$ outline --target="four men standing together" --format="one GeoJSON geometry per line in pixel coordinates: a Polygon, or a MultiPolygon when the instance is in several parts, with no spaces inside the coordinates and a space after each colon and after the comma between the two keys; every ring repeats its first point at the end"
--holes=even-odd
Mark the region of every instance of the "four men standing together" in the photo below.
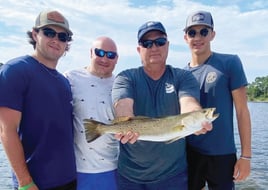
{"type": "Polygon", "coordinates": [[[150,190],[161,189],[171,190],[176,189],[186,189],[200,190],[207,184],[209,189],[226,190],[234,188],[234,182],[246,179],[250,172],[251,144],[251,127],[245,87],[247,82],[240,59],[235,55],[219,54],[210,50],[210,43],[215,37],[214,25],[211,13],[203,11],[194,12],[187,18],[184,38],[191,51],[192,59],[183,70],[166,63],[169,47],[168,35],[164,26],[159,21],[150,21],[143,24],[138,31],[138,45],[137,49],[143,66],[120,72],[116,77],[112,74],[118,59],[117,47],[113,40],[105,36],[99,37],[94,41],[90,50],[90,63],[88,67],[66,72],[65,77],[56,70],[57,62],[69,48],[69,43],[72,39],[72,32],[66,19],[61,13],[52,10],[40,13],[32,30],[27,34],[34,49],[33,55],[16,58],[3,65],[0,71],[0,130],[1,140],[14,174],[14,188],[21,190],[52,189],[57,190],[92,189],[150,190]],[[155,142],[137,141],[138,135],[130,130],[127,134],[105,135],[91,143],[86,143],[83,119],[89,118],[109,124],[115,117],[126,116],[137,116],[160,117],[193,111],[207,107],[215,107],[220,116],[213,124],[203,123],[203,129],[196,134],[169,144],[155,142]],[[241,143],[241,156],[237,160],[233,129],[233,104],[236,112],[241,143]]]}

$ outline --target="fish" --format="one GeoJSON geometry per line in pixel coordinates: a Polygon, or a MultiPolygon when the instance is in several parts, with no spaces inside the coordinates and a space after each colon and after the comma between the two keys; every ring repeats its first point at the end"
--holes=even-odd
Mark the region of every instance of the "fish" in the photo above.
{"type": "Polygon", "coordinates": [[[112,134],[121,133],[125,134],[129,131],[137,132],[139,135],[138,140],[157,142],[162,142],[171,143],[177,140],[185,137],[189,135],[193,134],[202,129],[202,122],[213,122],[217,117],[218,119],[219,114],[214,114],[216,108],[205,108],[199,110],[176,115],[156,118],[147,117],[143,116],[127,117],[119,117],[113,120],[111,124],[106,124],[90,119],[84,119],[83,122],[85,130],[85,134],[87,142],[91,142],[99,137],[104,134],[112,134]]]}

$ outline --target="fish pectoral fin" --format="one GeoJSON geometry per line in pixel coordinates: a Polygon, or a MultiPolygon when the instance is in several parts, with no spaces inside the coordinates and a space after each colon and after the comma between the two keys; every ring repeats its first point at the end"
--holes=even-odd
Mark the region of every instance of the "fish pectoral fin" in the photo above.
{"type": "Polygon", "coordinates": [[[178,132],[182,131],[185,127],[185,125],[181,124],[179,125],[178,125],[173,128],[174,130],[174,131],[178,132]]]}
{"type": "MultiPolygon", "coordinates": [[[[178,133],[184,129],[185,127],[185,125],[178,125],[173,128],[174,132],[178,133]]],[[[174,142],[184,137],[182,136],[178,136],[168,141],[166,141],[166,144],[169,144],[174,142]]]]}

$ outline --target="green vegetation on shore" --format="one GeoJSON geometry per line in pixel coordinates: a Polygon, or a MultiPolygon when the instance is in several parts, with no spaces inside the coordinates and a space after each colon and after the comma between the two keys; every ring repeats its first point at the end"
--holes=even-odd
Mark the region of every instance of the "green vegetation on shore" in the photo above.
{"type": "Polygon", "coordinates": [[[249,101],[264,102],[268,102],[268,76],[264,77],[256,77],[254,82],[250,83],[247,87],[248,102],[249,101]]]}

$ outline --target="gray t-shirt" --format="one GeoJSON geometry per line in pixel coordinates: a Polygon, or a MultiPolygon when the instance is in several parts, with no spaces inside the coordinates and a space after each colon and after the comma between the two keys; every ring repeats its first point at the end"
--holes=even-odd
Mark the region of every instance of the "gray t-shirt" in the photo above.
{"type": "MultiPolygon", "coordinates": [[[[199,101],[199,86],[196,80],[189,71],[184,70],[167,65],[166,70],[162,77],[158,80],[152,80],[144,71],[143,67],[127,70],[120,73],[116,78],[113,86],[112,95],[113,103],[123,98],[130,98],[134,100],[134,115],[137,116],[160,117],[165,116],[175,115],[180,113],[179,98],[186,96],[194,97],[199,101]]],[[[121,175],[130,180],[139,183],[148,183],[166,179],[176,175],[187,170],[185,143],[185,139],[181,139],[172,143],[168,144],[161,142],[138,141],[133,144],[121,144],[118,166],[118,171],[121,175]]]]}

